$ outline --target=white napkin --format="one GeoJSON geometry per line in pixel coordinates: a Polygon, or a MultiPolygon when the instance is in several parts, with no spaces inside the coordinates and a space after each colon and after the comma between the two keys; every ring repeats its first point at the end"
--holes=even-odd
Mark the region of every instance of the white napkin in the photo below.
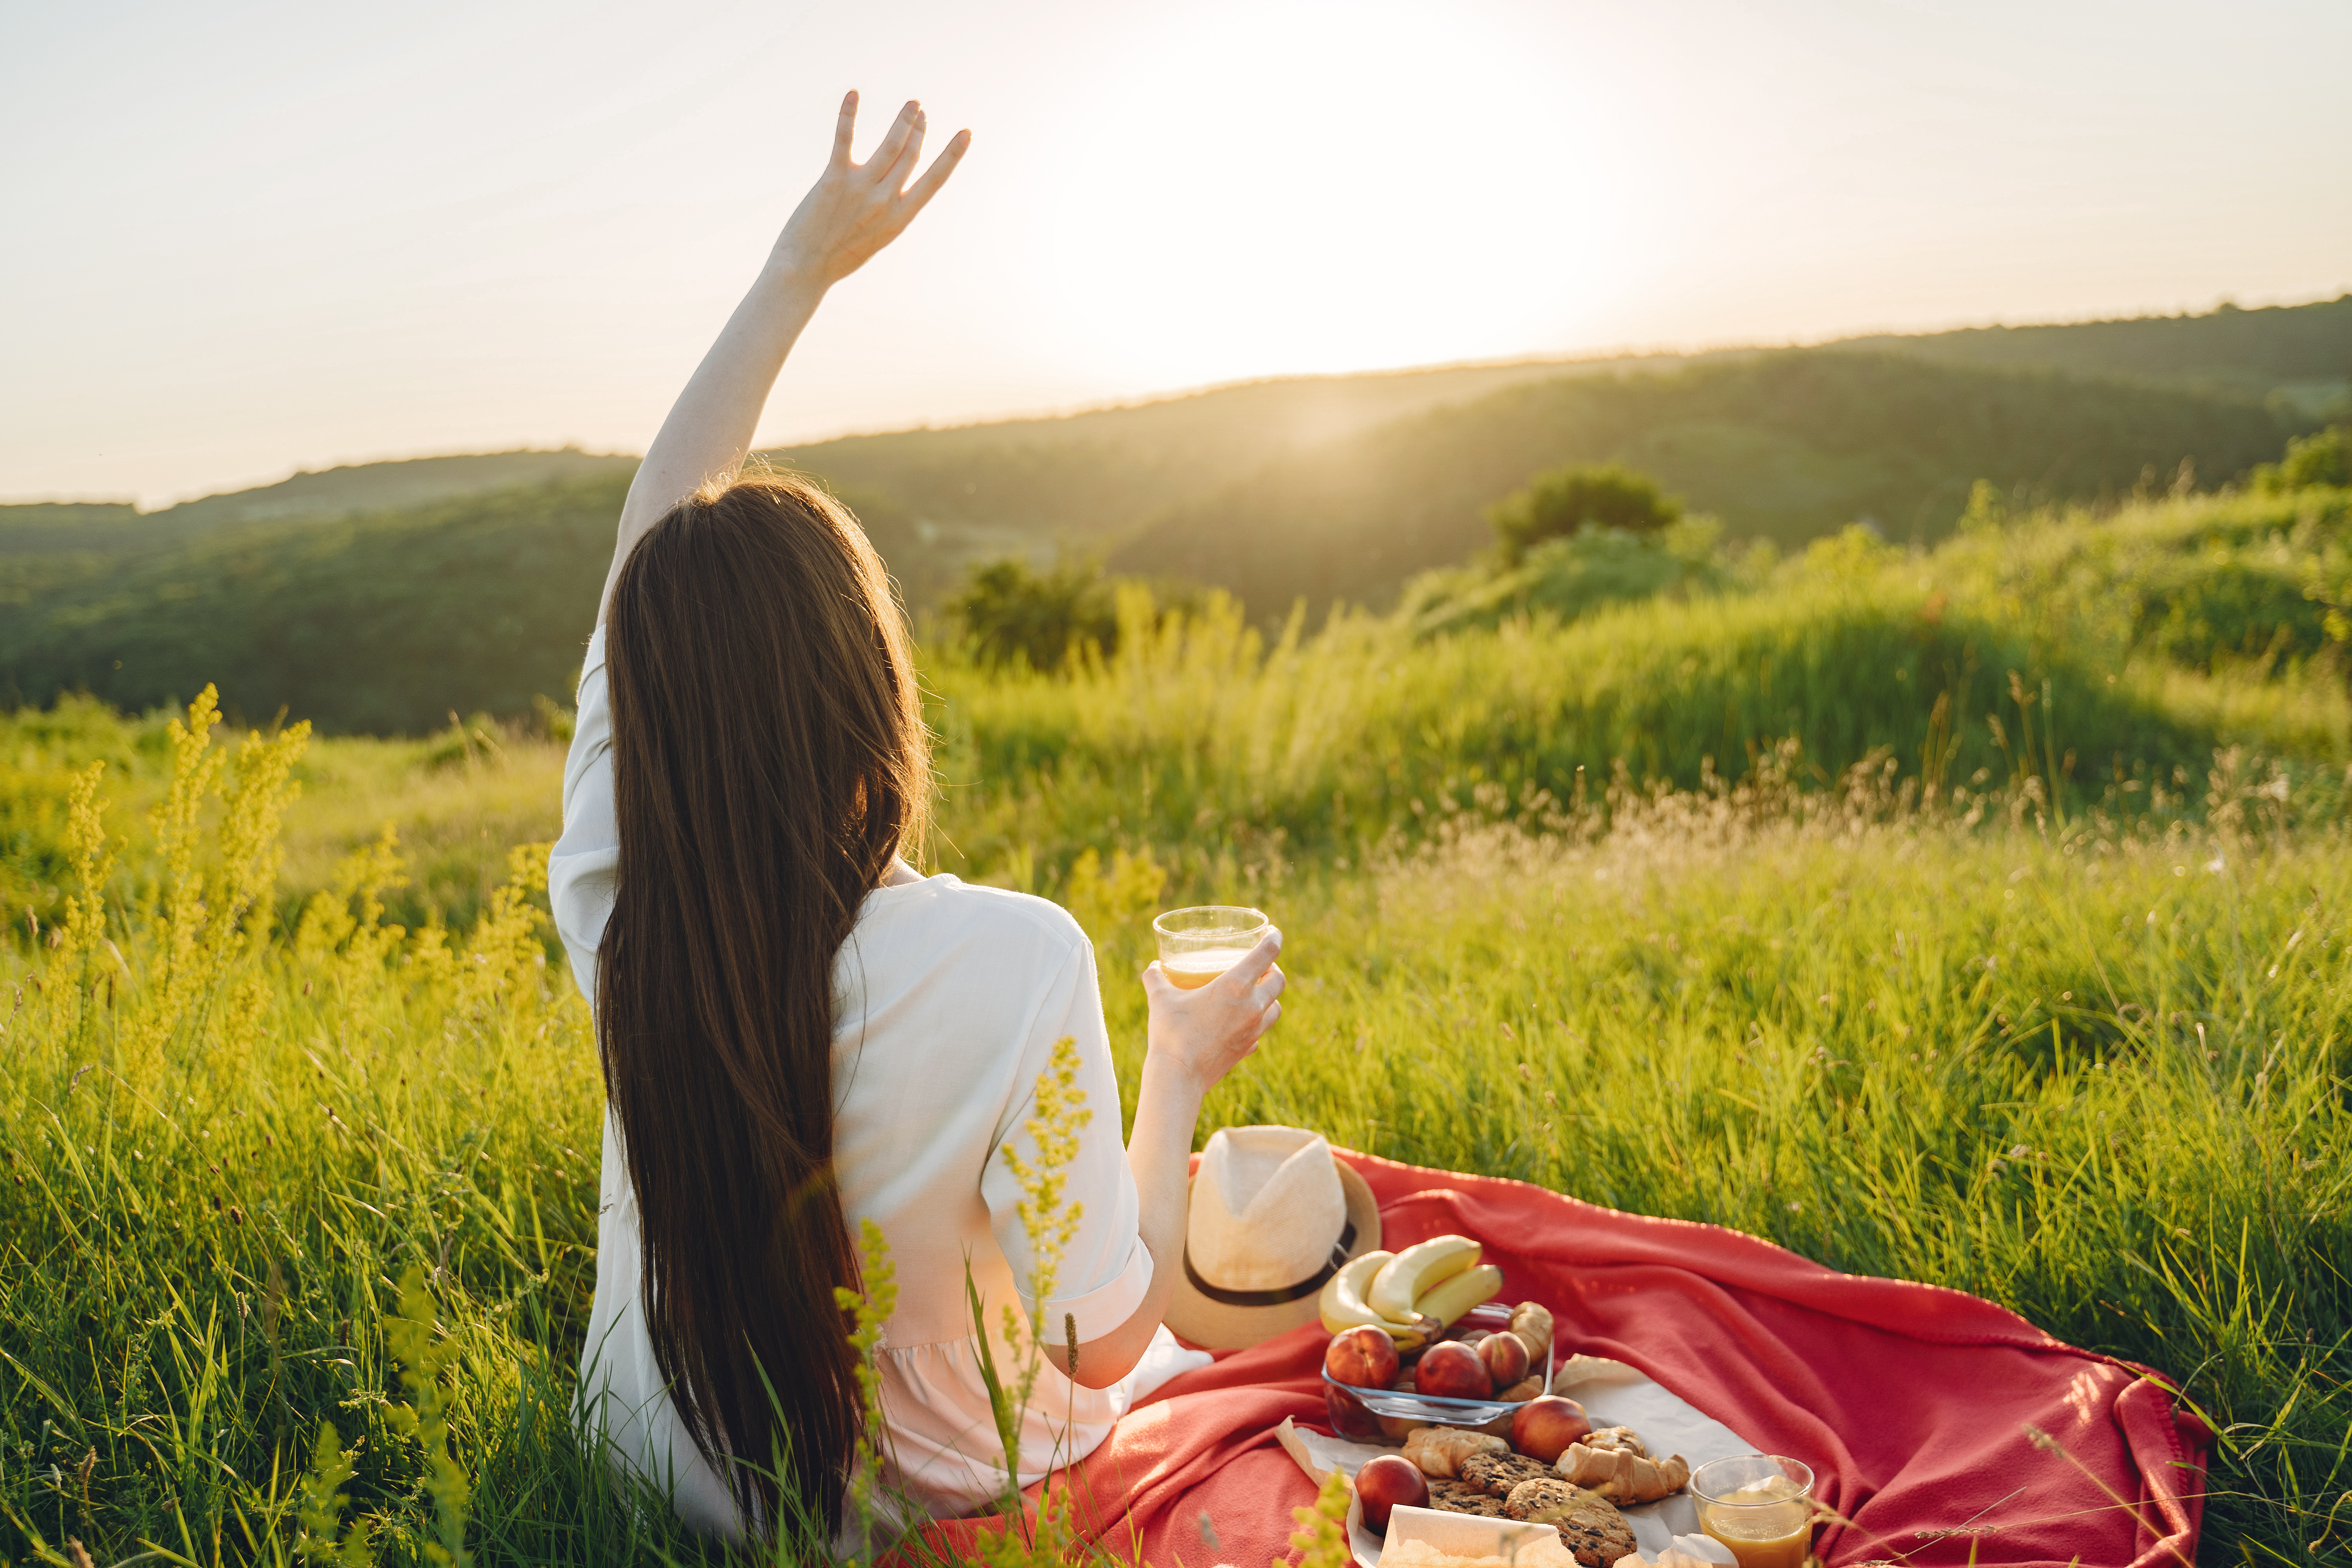
{"type": "Polygon", "coordinates": [[[1706,1535],[1675,1535],[1669,1546],[1654,1559],[1638,1552],[1618,1558],[1612,1568],[1715,1568],[1718,1565],[1731,1565],[1736,1568],[1737,1559],[1728,1547],[1706,1535]]]}

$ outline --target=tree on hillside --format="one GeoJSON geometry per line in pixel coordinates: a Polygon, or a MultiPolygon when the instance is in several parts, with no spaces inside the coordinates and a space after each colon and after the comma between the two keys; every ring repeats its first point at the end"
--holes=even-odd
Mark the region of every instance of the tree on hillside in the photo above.
{"type": "Polygon", "coordinates": [[[1091,643],[1107,653],[1117,646],[1118,621],[1113,592],[1097,570],[1066,563],[1047,573],[1034,573],[1018,558],[1007,558],[975,568],[948,607],[962,626],[976,657],[985,665],[1000,668],[1022,662],[1039,672],[1056,672],[1081,644],[1091,643]]]}
{"type": "Polygon", "coordinates": [[[1549,539],[1573,536],[1587,527],[1612,528],[1637,534],[1659,531],[1682,518],[1680,499],[1667,495],[1651,478],[1615,463],[1565,466],[1544,474],[1490,509],[1487,514],[1507,562],[1517,564],[1531,546],[1549,539]]]}

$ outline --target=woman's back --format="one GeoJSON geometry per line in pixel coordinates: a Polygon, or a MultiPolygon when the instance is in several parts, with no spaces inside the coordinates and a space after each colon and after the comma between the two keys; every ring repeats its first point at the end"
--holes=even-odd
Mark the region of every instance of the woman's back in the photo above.
{"type": "MultiPolygon", "coordinates": [[[[882,1228],[898,1272],[898,1303],[884,1337],[885,1406],[904,1484],[929,1508],[959,1511],[1002,1489],[1002,1449],[977,1369],[964,1261],[993,1325],[1010,1303],[1028,1316],[1033,1263],[1017,1214],[1018,1186],[999,1151],[1008,1142],[1034,1157],[1023,1127],[1035,1111],[1034,1087],[1061,1039],[1073,1041],[1088,1118],[1067,1183],[1082,1212],[1043,1321],[1077,1321],[1083,1339],[1126,1319],[1150,1287],[1153,1261],[1138,1236],[1135,1189],[1119,1142],[1118,1100],[1091,946],[1072,918],[1052,902],[941,876],[889,884],[869,893],[835,963],[834,1164],[838,1199],[853,1230],[869,1217],[882,1228]]],[[[582,1382],[606,1400],[603,1418],[618,1450],[646,1475],[677,1469],[681,1512],[710,1528],[728,1528],[734,1505],[677,1426],[646,1329],[635,1207],[614,1120],[608,1110],[604,1131],[597,1290],[582,1382]]],[[[551,904],[584,995],[595,1000],[597,952],[612,909],[617,846],[612,805],[609,697],[600,633],[591,641],[565,781],[564,832],[550,859],[551,904]]],[[[1047,1367],[1045,1409],[1067,1410],[1078,1440],[1118,1415],[1118,1391],[1070,1387],[1047,1367]]],[[[1023,1445],[1041,1470],[1055,1443],[1041,1430],[1023,1445]]],[[[710,1215],[711,1225],[751,1232],[757,1215],[710,1215]]],[[[808,1325],[811,1334],[838,1332],[827,1322],[808,1325]]]]}

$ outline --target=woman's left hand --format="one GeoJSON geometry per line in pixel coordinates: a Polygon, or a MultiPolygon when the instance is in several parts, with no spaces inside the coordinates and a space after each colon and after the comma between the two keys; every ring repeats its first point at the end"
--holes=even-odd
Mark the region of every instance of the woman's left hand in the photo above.
{"type": "Polygon", "coordinates": [[[1234,1067],[1255,1050],[1262,1036],[1278,1021],[1286,978],[1276,963],[1283,942],[1279,930],[1272,930],[1239,962],[1203,986],[1193,989],[1178,988],[1156,961],[1141,975],[1148,1000],[1147,1073],[1156,1065],[1173,1068],[1203,1098],[1234,1067]]]}
{"type": "Polygon", "coordinates": [[[927,123],[919,103],[909,100],[872,156],[861,164],[850,157],[859,97],[854,89],[842,100],[833,153],[823,174],[789,218],[771,255],[770,270],[826,287],[851,274],[898,236],[942,186],[970,145],[970,131],[960,131],[919,178],[908,184],[919,159],[927,123]]]}

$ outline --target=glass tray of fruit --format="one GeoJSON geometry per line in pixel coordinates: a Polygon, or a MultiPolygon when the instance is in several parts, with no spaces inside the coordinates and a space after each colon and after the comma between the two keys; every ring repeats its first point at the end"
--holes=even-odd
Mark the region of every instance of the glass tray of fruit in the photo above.
{"type": "Polygon", "coordinates": [[[1532,1302],[1512,1309],[1493,1301],[1503,1285],[1500,1269],[1480,1262],[1480,1244],[1465,1237],[1445,1235],[1391,1254],[1370,1252],[1349,1261],[1326,1286],[1319,1302],[1324,1327],[1332,1332],[1323,1369],[1328,1415],[1341,1436],[1398,1439],[1413,1425],[1436,1424],[1472,1428],[1508,1424],[1520,1406],[1547,1391],[1553,1370],[1550,1314],[1532,1302]]]}

